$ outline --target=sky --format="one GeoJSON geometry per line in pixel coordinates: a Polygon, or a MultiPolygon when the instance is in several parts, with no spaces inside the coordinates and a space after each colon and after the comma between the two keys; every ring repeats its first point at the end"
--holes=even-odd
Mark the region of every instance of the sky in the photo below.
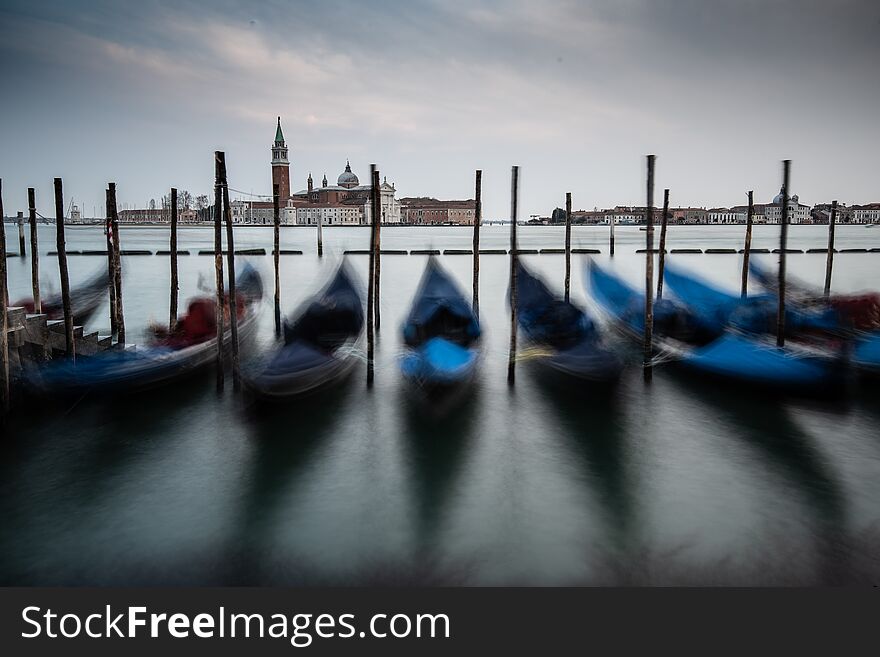
{"type": "Polygon", "coordinates": [[[292,190],[304,189],[308,174],[334,182],[348,159],[363,183],[373,162],[404,197],[473,198],[474,169],[483,169],[484,218],[509,218],[511,165],[520,166],[520,217],[549,214],[571,191],[575,209],[645,203],[645,154],[657,154],[655,200],[669,187],[671,206],[714,207],[746,203],[747,190],[766,203],[779,191],[782,159],[792,159],[791,189],[807,204],[880,202],[880,2],[847,0],[611,0],[598,2],[551,0],[414,0],[289,2],[53,0],[0,0],[0,167],[6,215],[26,209],[26,187],[36,186],[38,211],[53,215],[52,178],[63,177],[66,204],[72,197],[88,216],[102,212],[106,182],[117,182],[120,206],[145,207],[173,187],[211,195],[214,150],[226,151],[230,188],[254,194],[271,194],[270,148],[279,114],[290,153],[292,190]]]}

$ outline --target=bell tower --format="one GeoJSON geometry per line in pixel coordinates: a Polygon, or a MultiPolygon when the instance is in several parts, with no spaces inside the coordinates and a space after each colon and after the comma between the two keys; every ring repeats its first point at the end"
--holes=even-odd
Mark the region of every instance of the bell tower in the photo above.
{"type": "Polygon", "coordinates": [[[290,184],[288,152],[281,127],[279,115],[278,119],[275,138],[272,148],[272,158],[271,162],[272,170],[272,183],[279,185],[279,198],[283,204],[290,196],[290,184]]]}

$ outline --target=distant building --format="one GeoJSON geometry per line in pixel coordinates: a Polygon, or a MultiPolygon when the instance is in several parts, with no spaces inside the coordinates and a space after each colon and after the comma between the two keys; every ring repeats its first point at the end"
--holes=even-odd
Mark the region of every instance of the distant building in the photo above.
{"type": "Polygon", "coordinates": [[[413,225],[473,225],[475,218],[475,200],[440,200],[429,197],[400,198],[402,223],[413,225]]]}
{"type": "Polygon", "coordinates": [[[746,222],[746,217],[747,213],[740,212],[735,208],[713,208],[705,211],[706,224],[734,224],[746,222]]]}
{"type": "MultiPolygon", "coordinates": [[[[788,222],[793,224],[810,223],[810,206],[805,205],[800,203],[797,195],[793,195],[788,197],[788,222]]],[[[782,191],[781,189],[772,202],[763,206],[763,212],[767,223],[779,223],[782,216],[782,206],[783,202],[782,191]]]]}
{"type": "Polygon", "coordinates": [[[852,223],[871,224],[880,223],[880,203],[872,203],[864,205],[856,205],[852,206],[852,223]]]}

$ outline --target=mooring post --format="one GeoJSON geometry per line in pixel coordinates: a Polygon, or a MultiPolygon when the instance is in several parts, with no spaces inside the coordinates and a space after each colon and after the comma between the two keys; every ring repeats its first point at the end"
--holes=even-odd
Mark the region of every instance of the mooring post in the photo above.
{"type": "Polygon", "coordinates": [[[2,179],[0,179],[0,412],[2,412],[3,423],[10,406],[9,374],[8,347],[8,302],[7,279],[7,257],[5,227],[3,220],[2,179]]]}
{"type": "Polygon", "coordinates": [[[112,240],[114,267],[114,279],[116,306],[117,342],[124,346],[126,342],[126,335],[124,317],[123,296],[121,266],[121,238],[119,229],[116,190],[116,184],[112,182],[109,185],[112,231],[112,240]]]}
{"type": "Polygon", "coordinates": [[[566,303],[570,301],[570,288],[571,266],[571,192],[566,192],[566,216],[565,239],[565,268],[564,291],[564,298],[566,303]]]}
{"type": "Polygon", "coordinates": [[[782,213],[780,219],[780,252],[778,276],[778,302],[777,325],[777,347],[783,347],[785,343],[785,303],[787,234],[788,228],[788,200],[790,165],[790,160],[783,160],[782,213]]]}
{"type": "Polygon", "coordinates": [[[34,313],[40,314],[42,312],[40,288],[39,259],[38,243],[37,220],[35,204],[35,192],[34,188],[28,188],[29,224],[30,231],[31,253],[32,287],[32,291],[34,307],[34,313]]]}
{"type": "Polygon", "coordinates": [[[828,245],[826,263],[826,268],[824,290],[824,295],[826,299],[830,296],[832,273],[833,263],[834,247],[835,229],[838,200],[833,200],[829,222],[828,245]]]}
{"type": "Polygon", "coordinates": [[[280,286],[280,233],[279,184],[273,184],[273,215],[274,237],[274,249],[273,253],[274,265],[274,309],[275,331],[276,338],[281,336],[280,286]]]}
{"type": "Polygon", "coordinates": [[[515,366],[517,346],[517,306],[518,302],[517,287],[517,275],[518,254],[517,231],[518,205],[518,166],[513,166],[511,174],[511,219],[510,242],[510,292],[511,322],[508,369],[508,383],[513,384],[515,380],[515,366]]]}
{"type": "Polygon", "coordinates": [[[615,217],[613,213],[609,217],[609,226],[610,230],[609,235],[609,250],[610,256],[614,256],[615,252],[615,217]]]}
{"type": "Polygon", "coordinates": [[[475,175],[475,207],[473,241],[473,282],[472,305],[474,314],[479,321],[479,271],[480,263],[479,256],[480,234],[480,227],[482,214],[481,197],[481,186],[482,170],[476,170],[475,175]]]}
{"type": "Polygon", "coordinates": [[[643,363],[644,379],[649,382],[652,378],[653,331],[653,198],[655,155],[647,155],[647,194],[645,215],[646,219],[646,263],[644,329],[644,346],[643,363]]]}
{"type": "MultiPolygon", "coordinates": [[[[370,227],[370,242],[367,283],[367,363],[367,385],[372,387],[374,376],[374,304],[375,284],[374,280],[375,268],[375,235],[377,223],[371,220],[370,227]]],[[[371,184],[378,176],[378,172],[375,164],[371,164],[371,184]]],[[[371,195],[371,214],[374,214],[374,201],[371,195]]],[[[375,186],[371,193],[375,196],[375,186]]]]}
{"type": "Polygon", "coordinates": [[[746,299],[748,292],[749,263],[752,234],[753,218],[754,214],[753,195],[753,190],[748,191],[748,205],[746,231],[743,253],[743,261],[741,291],[741,297],[746,299]]]}
{"type": "Polygon", "coordinates": [[[373,235],[373,243],[372,247],[375,252],[375,265],[374,269],[375,287],[374,307],[375,321],[374,331],[378,334],[381,321],[380,304],[381,254],[381,190],[379,184],[380,175],[378,169],[372,172],[373,177],[372,182],[373,188],[375,192],[373,196],[373,207],[372,211],[375,228],[373,235]]]}
{"type": "Polygon", "coordinates": [[[237,305],[235,272],[233,223],[228,190],[228,182],[225,158],[225,152],[218,152],[222,182],[224,212],[226,225],[228,297],[230,324],[230,329],[233,383],[233,390],[237,392],[241,389],[238,331],[237,305]]]}
{"type": "Polygon", "coordinates": [[[220,152],[215,150],[215,187],[214,210],[214,255],[216,298],[215,316],[217,349],[216,360],[216,384],[218,392],[222,392],[224,387],[223,353],[224,349],[224,290],[222,248],[222,218],[223,212],[220,161],[220,152]]]}
{"type": "Polygon", "coordinates": [[[65,333],[66,356],[75,362],[74,323],[71,308],[69,278],[65,243],[64,208],[62,184],[62,178],[54,178],[56,221],[56,245],[58,257],[65,333]]]}
{"type": "Polygon", "coordinates": [[[108,261],[108,280],[110,323],[111,336],[117,335],[117,320],[118,318],[116,300],[115,269],[115,258],[112,235],[113,231],[110,190],[109,187],[105,190],[105,206],[106,210],[105,233],[108,261]]]}
{"type": "Polygon", "coordinates": [[[178,212],[177,207],[177,188],[171,188],[171,210],[170,233],[170,296],[169,319],[168,328],[169,332],[174,331],[176,327],[178,310],[178,270],[177,237],[178,212]]]}
{"type": "Polygon", "coordinates": [[[661,219],[661,227],[658,251],[658,269],[657,298],[659,301],[662,297],[664,278],[666,242],[667,230],[669,194],[669,189],[664,189],[664,198],[663,211],[661,219]]]}
{"type": "Polygon", "coordinates": [[[19,256],[22,258],[26,257],[25,235],[24,232],[24,221],[23,214],[19,211],[17,219],[18,228],[19,246],[19,256]]]}

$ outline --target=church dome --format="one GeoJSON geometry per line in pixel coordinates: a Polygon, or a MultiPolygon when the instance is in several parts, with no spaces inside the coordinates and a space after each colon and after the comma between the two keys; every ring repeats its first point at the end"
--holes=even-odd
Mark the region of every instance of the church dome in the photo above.
{"type": "Polygon", "coordinates": [[[337,185],[348,188],[359,186],[359,178],[351,170],[349,162],[347,160],[345,171],[338,176],[337,185]]]}
{"type": "MultiPolygon", "coordinates": [[[[772,203],[780,206],[783,202],[782,189],[780,189],[780,193],[777,194],[773,199],[772,203]]],[[[793,196],[788,197],[789,202],[797,203],[798,199],[797,195],[793,196]]]]}

